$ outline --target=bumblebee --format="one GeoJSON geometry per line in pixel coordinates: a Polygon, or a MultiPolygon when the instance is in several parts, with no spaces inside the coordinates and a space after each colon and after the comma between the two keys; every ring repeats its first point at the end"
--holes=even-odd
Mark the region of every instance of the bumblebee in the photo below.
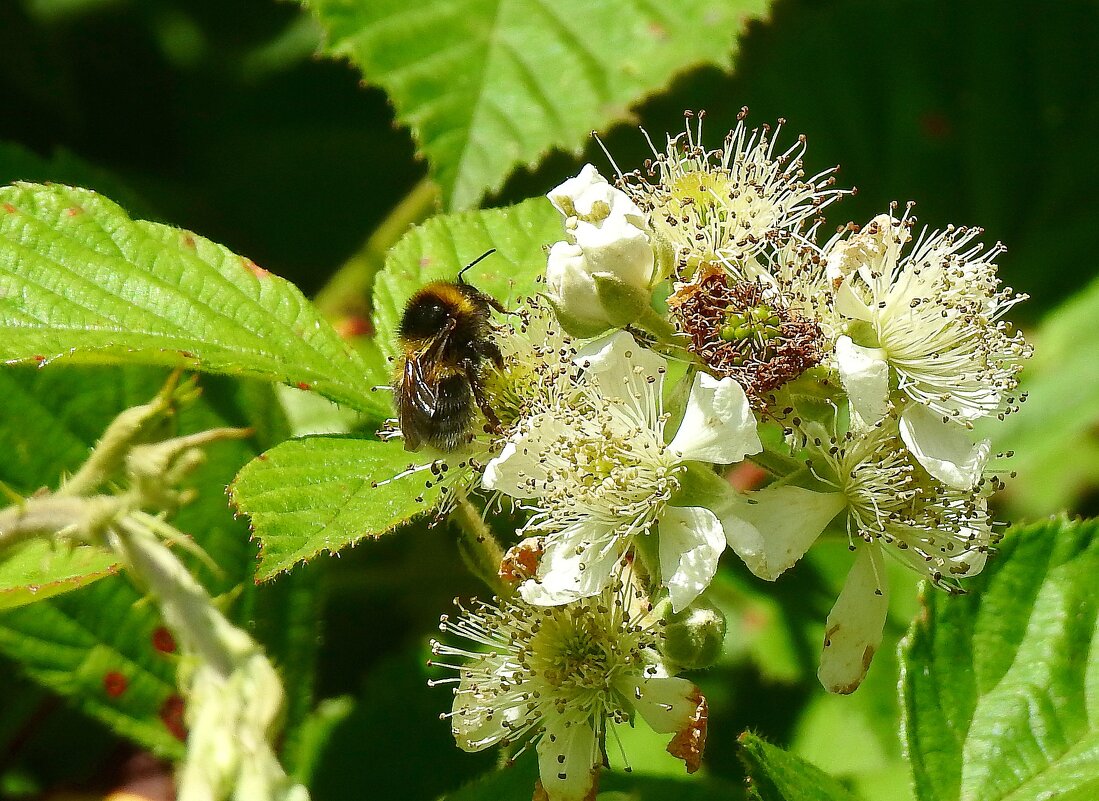
{"type": "Polygon", "coordinates": [[[490,364],[497,369],[503,369],[503,357],[495,341],[490,317],[492,309],[507,313],[499,302],[464,281],[462,274],[495,251],[490,250],[461,270],[455,282],[438,281],[427,284],[413,295],[406,306],[398,332],[398,341],[402,354],[398,362],[394,385],[394,398],[406,450],[415,451],[424,443],[441,451],[452,451],[471,441],[477,405],[490,427],[500,429],[499,419],[488,404],[484,389],[485,373],[490,364]]]}

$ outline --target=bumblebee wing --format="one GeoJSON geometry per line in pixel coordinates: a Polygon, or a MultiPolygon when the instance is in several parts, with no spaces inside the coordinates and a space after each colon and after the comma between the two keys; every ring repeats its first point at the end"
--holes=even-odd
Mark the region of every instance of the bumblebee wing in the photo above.
{"type": "Polygon", "coordinates": [[[403,378],[409,405],[429,417],[434,415],[438,407],[438,386],[424,365],[423,354],[415,354],[406,359],[403,378]]]}

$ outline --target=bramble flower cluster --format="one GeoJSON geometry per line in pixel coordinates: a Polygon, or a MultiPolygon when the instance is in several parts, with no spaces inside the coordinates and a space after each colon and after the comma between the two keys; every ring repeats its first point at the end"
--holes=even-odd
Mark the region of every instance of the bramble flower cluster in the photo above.
{"type": "Polygon", "coordinates": [[[807,176],[804,137],[785,149],[778,145],[782,125],[748,130],[743,115],[719,148],[705,147],[700,113],[638,169],[607,180],[590,164],[547,195],[562,217],[562,240],[549,248],[544,299],[529,302],[499,330],[506,368],[489,377],[487,393],[503,424],[476,436],[467,451],[445,455],[430,466],[454,496],[486,492],[488,510],[504,502],[527,515],[500,570],[511,588],[500,601],[465,606],[442,630],[470,644],[434,644],[457,674],[451,724],[462,749],[535,744],[541,769],[540,797],[558,801],[590,799],[613,725],[641,718],[659,732],[675,733],[669,750],[697,765],[705,735],[705,699],[675,670],[695,660],[669,658],[661,627],[672,618],[691,619],[728,546],[757,577],[772,582],[795,564],[826,531],[846,541],[853,555],[846,582],[827,619],[818,677],[830,692],[851,693],[859,686],[881,641],[888,603],[886,558],[894,558],[950,593],[982,569],[999,536],[988,513],[988,497],[1001,487],[990,441],[973,439],[973,423],[1018,409],[1018,372],[1032,350],[1004,316],[1023,297],[1000,285],[994,262],[1004,248],[979,244],[980,229],[915,230],[911,209],[890,208],[863,226],[850,224],[822,243],[823,210],[849,192],[835,187],[835,168],[807,176]],[[725,478],[731,466],[752,459],[768,471],[763,485],[741,492],[725,478]]]}

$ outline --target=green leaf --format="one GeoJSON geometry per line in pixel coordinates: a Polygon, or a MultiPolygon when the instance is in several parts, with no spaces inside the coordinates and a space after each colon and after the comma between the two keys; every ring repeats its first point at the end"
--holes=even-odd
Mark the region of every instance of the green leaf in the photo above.
{"type": "Polygon", "coordinates": [[[136,363],[177,366],[298,385],[360,410],[381,414],[385,408],[364,379],[366,368],[356,353],[335,333],[294,286],[220,246],[188,232],[157,223],[131,220],[119,206],[93,192],[61,186],[20,184],[0,189],[0,360],[44,363],[57,359],[104,364],[136,363]]]}
{"type": "Polygon", "coordinates": [[[758,801],[852,801],[856,798],[839,782],[814,766],[746,731],[739,739],[741,758],[745,766],[749,784],[749,797],[758,801]]]}
{"type": "Polygon", "coordinates": [[[397,110],[398,121],[410,127],[453,210],[476,206],[485,194],[499,189],[514,166],[536,163],[553,147],[577,153],[589,132],[628,119],[630,106],[665,88],[678,73],[707,63],[730,69],[736,38],[749,19],[766,14],[767,0],[682,0],[669,7],[643,0],[527,2],[519,0],[437,0],[411,5],[394,0],[310,0],[306,3],[327,31],[326,53],[348,58],[361,69],[366,79],[385,88],[397,110]]]}
{"type": "Polygon", "coordinates": [[[901,654],[905,733],[920,801],[953,801],[964,799],[1027,801],[1056,797],[1060,801],[1089,801],[1099,795],[1099,597],[1094,588],[1099,571],[1099,524],[1061,519],[1030,526],[1009,533],[999,553],[982,575],[969,583],[970,595],[955,597],[927,589],[923,613],[916,618],[901,654]]]}
{"type": "Polygon", "coordinates": [[[376,278],[374,299],[376,338],[384,356],[396,356],[396,334],[404,308],[411,295],[431,280],[454,280],[461,268],[493,247],[497,251],[472,268],[463,278],[511,308],[517,299],[539,292],[537,277],[544,273],[546,261],[544,247],[563,238],[564,232],[559,215],[545,198],[535,198],[506,208],[437,216],[407,233],[390,252],[384,269],[376,278]]]}
{"type": "Polygon", "coordinates": [[[253,531],[261,542],[260,563],[256,575],[259,580],[267,579],[326,550],[332,553],[363,538],[381,536],[420,513],[430,510],[439,493],[439,486],[424,487],[432,474],[424,470],[384,484],[418,461],[405,451],[401,440],[383,441],[334,436],[314,436],[284,442],[251,462],[242,469],[230,488],[231,497],[238,510],[250,517],[253,531]]]}
{"type": "Polygon", "coordinates": [[[85,546],[66,549],[52,546],[45,541],[35,540],[0,560],[0,610],[22,605],[75,589],[116,572],[114,558],[102,549],[85,546]]]}
{"type": "Polygon", "coordinates": [[[1032,338],[1036,353],[1022,373],[1022,390],[1029,394],[1017,413],[1008,416],[1003,422],[992,421],[978,429],[981,435],[991,437],[998,451],[1014,450],[1014,457],[1006,463],[1018,474],[1017,480],[1009,481],[1006,497],[1014,516],[1038,517],[1067,510],[1099,482],[1099,361],[1094,357],[1095,322],[1099,317],[1099,279],[1048,315],[1032,338]]]}

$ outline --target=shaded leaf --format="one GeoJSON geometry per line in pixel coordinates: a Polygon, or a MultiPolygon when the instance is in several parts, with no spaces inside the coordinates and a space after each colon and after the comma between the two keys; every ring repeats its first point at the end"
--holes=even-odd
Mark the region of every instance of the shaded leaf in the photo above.
{"type": "Polygon", "coordinates": [[[424,487],[431,474],[425,470],[381,485],[418,461],[404,450],[401,440],[383,441],[334,436],[314,436],[284,442],[246,465],[231,485],[231,498],[239,511],[249,516],[254,533],[261,542],[261,559],[256,579],[266,579],[324,551],[334,552],[365,537],[378,537],[430,508],[439,491],[438,486],[424,487]]]}
{"type": "Polygon", "coordinates": [[[116,204],[90,191],[51,185],[20,184],[0,189],[0,360],[45,363],[62,357],[76,362],[135,363],[177,366],[286,383],[313,390],[358,409],[378,413],[382,406],[364,379],[367,368],[294,286],[222,247],[186,231],[159,224],[132,220],[116,204]]]}
{"type": "Polygon", "coordinates": [[[1060,801],[1086,801],[1099,795],[1099,600],[1094,577],[1099,574],[1099,528],[1095,521],[1072,522],[1061,519],[1017,529],[1006,538],[1001,551],[981,575],[969,583],[970,594],[955,598],[928,588],[924,612],[916,619],[902,652],[902,684],[905,732],[920,801],[988,801],[1056,798],[1060,801]]]}
{"type": "Polygon", "coordinates": [[[522,2],[515,0],[437,0],[411,5],[393,0],[309,0],[308,6],[327,31],[326,53],[348,58],[389,94],[401,123],[408,125],[433,167],[451,209],[475,207],[484,195],[500,188],[505,177],[518,165],[537,163],[552,147],[576,152],[592,129],[603,129],[628,117],[630,106],[667,86],[678,73],[707,63],[730,68],[736,37],[749,19],[766,14],[767,0],[682,0],[670,8],[640,0],[592,3],[581,0],[522,2]]]}

